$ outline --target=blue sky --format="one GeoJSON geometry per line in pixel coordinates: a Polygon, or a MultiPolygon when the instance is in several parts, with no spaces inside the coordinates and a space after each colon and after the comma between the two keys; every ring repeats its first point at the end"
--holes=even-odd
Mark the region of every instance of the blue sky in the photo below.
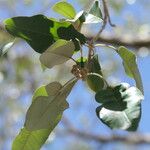
{"type": "MultiPolygon", "coordinates": [[[[73,92],[69,96],[68,100],[70,104],[70,109],[66,110],[65,114],[77,128],[82,129],[80,130],[91,132],[97,134],[104,134],[108,135],[112,132],[113,133],[126,134],[126,132],[114,131],[112,131],[109,129],[98,120],[95,113],[95,108],[97,107],[97,103],[94,100],[94,93],[90,92],[88,90],[83,82],[79,82],[75,87],[73,92]],[[88,119],[90,120],[88,125],[88,119]]],[[[145,133],[149,133],[150,131],[150,117],[149,113],[150,103],[149,101],[150,97],[150,83],[149,79],[150,75],[149,67],[150,63],[150,57],[148,56],[146,57],[138,57],[137,61],[142,77],[144,86],[145,98],[143,102],[142,103],[142,116],[141,121],[139,127],[139,132],[145,133]]],[[[146,24],[150,27],[150,20],[147,18],[149,17],[148,12],[141,4],[140,1],[137,1],[132,5],[126,4],[121,14],[117,14],[113,12],[112,13],[111,17],[114,23],[118,26],[124,26],[125,22],[125,18],[127,14],[131,14],[135,17],[139,19],[141,24],[146,24]]],[[[34,15],[41,11],[40,5],[41,6],[43,2],[41,1],[35,1],[32,7],[28,5],[24,6],[23,1],[19,1],[14,8],[18,11],[16,11],[16,15],[34,15]]],[[[76,140],[78,143],[79,139],[78,138],[74,139],[74,138],[69,136],[66,138],[60,137],[56,137],[55,140],[50,144],[46,145],[43,149],[44,150],[50,149],[55,150],[62,149],[60,148],[65,147],[66,144],[71,143],[76,140]]],[[[130,83],[132,85],[135,83],[125,75],[123,68],[120,68],[120,70],[116,72],[118,73],[113,74],[115,78],[119,78],[121,81],[130,83]]],[[[1,22],[5,19],[14,15],[10,14],[8,9],[10,9],[3,6],[0,10],[0,22],[1,22]]],[[[77,1],[69,0],[68,1],[68,2],[72,3],[79,12],[82,8],[79,6],[77,1]]],[[[52,17],[59,16],[52,12],[49,7],[49,9],[45,13],[46,16],[52,17]]],[[[7,149],[7,145],[4,150],[9,150],[10,142],[11,144],[11,139],[8,139],[8,147],[7,149]]],[[[92,142],[88,142],[93,146],[93,144],[96,148],[97,146],[98,145],[91,141],[92,142]]],[[[104,60],[103,53],[104,52],[100,52],[99,55],[102,56],[102,60],[104,60]]],[[[106,28],[111,32],[111,31],[114,33],[113,29],[110,29],[110,27],[106,28]]],[[[108,145],[108,148],[104,150],[109,150],[112,145],[108,145]]],[[[146,150],[147,146],[143,147],[142,146],[142,150],[145,148],[145,150],[146,150]]],[[[121,65],[121,60],[117,60],[121,65]]],[[[83,141],[83,145],[88,143],[83,141]]],[[[61,122],[58,126],[62,126],[61,122]]],[[[113,57],[118,58],[116,55],[113,57]]],[[[20,123],[20,127],[22,126],[20,123]]]]}

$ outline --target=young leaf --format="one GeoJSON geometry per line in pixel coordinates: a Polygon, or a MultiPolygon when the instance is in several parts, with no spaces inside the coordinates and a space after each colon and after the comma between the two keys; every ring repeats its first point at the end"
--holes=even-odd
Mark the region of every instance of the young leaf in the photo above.
{"type": "Polygon", "coordinates": [[[76,13],[76,12],[73,6],[70,4],[66,2],[62,1],[63,2],[59,2],[55,4],[52,8],[54,11],[69,19],[73,19],[75,17],[76,13]]]}
{"type": "Polygon", "coordinates": [[[75,48],[74,43],[71,41],[62,40],[58,40],[40,56],[40,60],[43,65],[49,68],[52,68],[53,66],[61,64],[65,62],[71,58],[74,52],[75,48]]]}
{"type": "Polygon", "coordinates": [[[141,77],[138,67],[136,63],[136,57],[134,53],[130,51],[126,48],[122,46],[120,47],[119,47],[118,51],[117,51],[121,58],[122,58],[124,67],[127,75],[130,77],[133,77],[135,79],[137,88],[140,90],[141,90],[142,93],[144,93],[143,90],[143,86],[141,77]]]}
{"type": "Polygon", "coordinates": [[[99,23],[103,21],[102,18],[102,13],[100,7],[99,2],[100,1],[96,0],[90,9],[89,12],[84,11],[80,11],[74,18],[74,19],[68,21],[73,22],[74,22],[75,25],[78,25],[83,23],[86,24],[95,23],[99,23]]]}
{"type": "Polygon", "coordinates": [[[104,79],[102,78],[103,77],[96,73],[91,73],[87,75],[86,80],[87,83],[91,90],[93,90],[95,92],[99,91],[103,89],[105,85],[104,79]]]}
{"type": "Polygon", "coordinates": [[[104,123],[109,127],[112,129],[120,129],[124,130],[133,131],[137,130],[138,124],[140,120],[141,114],[141,100],[143,100],[143,96],[141,92],[135,87],[129,87],[123,84],[121,84],[113,89],[112,91],[103,91],[103,93],[106,92],[105,95],[101,96],[99,95],[102,94],[98,92],[96,97],[97,101],[104,103],[96,109],[97,115],[103,123],[104,123]],[[106,101],[103,99],[105,96],[106,100],[106,101]],[[102,97],[103,100],[102,101],[100,100],[102,97]],[[115,97],[114,99],[114,95],[116,95],[115,97]],[[110,101],[107,100],[110,99],[110,101]],[[111,92],[113,91],[114,93],[111,92]]]}
{"type": "Polygon", "coordinates": [[[58,116],[62,115],[63,111],[68,108],[68,104],[66,100],[66,99],[75,83],[76,83],[76,80],[75,80],[62,87],[61,87],[59,83],[55,82],[52,83],[48,86],[50,87],[54,87],[54,84],[56,89],[50,90],[48,96],[38,96],[32,103],[27,113],[26,117],[25,126],[27,130],[31,131],[43,129],[47,129],[51,126],[54,126],[55,124],[55,119],[59,117],[58,116]]]}
{"type": "Polygon", "coordinates": [[[89,14],[91,14],[97,17],[102,19],[102,13],[100,7],[99,1],[97,0],[96,0],[91,8],[89,12],[89,14]]]}
{"type": "Polygon", "coordinates": [[[36,16],[28,17],[16,17],[5,20],[5,28],[6,28],[8,32],[14,36],[19,37],[27,41],[27,42],[36,52],[41,53],[42,53],[50,46],[56,41],[60,39],[70,40],[72,39],[73,40],[77,38],[80,42],[82,44],[86,43],[86,39],[84,35],[80,33],[68,22],[60,22],[54,19],[49,19],[46,17],[42,15],[34,15],[36,16]]]}

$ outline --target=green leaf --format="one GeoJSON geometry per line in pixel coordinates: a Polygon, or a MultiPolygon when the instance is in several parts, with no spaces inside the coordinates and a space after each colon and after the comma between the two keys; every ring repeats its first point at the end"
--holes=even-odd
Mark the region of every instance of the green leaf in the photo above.
{"type": "Polygon", "coordinates": [[[43,96],[49,96],[53,94],[54,96],[56,94],[58,90],[62,88],[62,85],[57,82],[52,82],[54,83],[51,83],[45,86],[45,85],[38,88],[35,92],[32,98],[32,102],[33,101],[38,97],[43,96]]]}
{"type": "Polygon", "coordinates": [[[66,2],[62,1],[63,2],[59,2],[55,4],[52,8],[54,11],[69,19],[73,19],[75,17],[76,13],[76,12],[73,6],[70,4],[66,2]]]}
{"type": "Polygon", "coordinates": [[[86,43],[86,39],[84,35],[80,33],[76,30],[75,29],[71,23],[63,21],[64,22],[60,22],[53,18],[49,19],[45,16],[41,15],[34,15],[36,16],[28,17],[16,17],[5,20],[5,27],[9,33],[13,35],[14,36],[19,37],[25,40],[36,52],[41,53],[42,53],[50,46],[56,41],[60,39],[70,40],[72,39],[73,40],[77,38],[80,42],[82,44],[86,43]]]}
{"type": "Polygon", "coordinates": [[[33,131],[29,131],[25,128],[23,128],[15,139],[12,146],[12,150],[40,150],[40,149],[47,139],[49,135],[53,129],[54,128],[50,129],[45,129],[33,131]]]}
{"type": "Polygon", "coordinates": [[[69,60],[72,56],[74,52],[75,48],[74,43],[71,41],[62,40],[58,40],[40,56],[40,60],[43,65],[49,68],[52,68],[53,66],[61,64],[69,60]]]}
{"type": "Polygon", "coordinates": [[[97,73],[101,75],[102,77],[102,73],[101,68],[99,61],[97,53],[91,60],[89,66],[89,68],[90,72],[95,73],[97,73]]]}
{"type": "Polygon", "coordinates": [[[97,0],[96,0],[92,6],[89,12],[89,14],[91,14],[97,17],[102,19],[102,13],[100,7],[99,1],[97,0]]]}
{"type": "Polygon", "coordinates": [[[34,101],[37,97],[42,96],[48,96],[48,94],[46,90],[45,86],[42,86],[36,90],[32,98],[32,101],[34,101]]]}
{"type": "Polygon", "coordinates": [[[68,108],[68,104],[66,100],[66,99],[77,80],[72,80],[63,86],[59,83],[57,82],[53,82],[45,86],[40,87],[34,94],[32,103],[27,113],[26,119],[25,126],[20,132],[19,134],[14,141],[12,146],[12,150],[40,150],[40,149],[47,139],[49,135],[60,121],[64,110],[68,108]]]}
{"type": "Polygon", "coordinates": [[[130,85],[126,83],[122,83],[122,84],[113,88],[111,87],[107,87],[106,89],[102,89],[102,90],[97,92],[95,96],[96,101],[99,103],[114,102],[121,101],[121,93],[130,87],[130,85]]]}
{"type": "Polygon", "coordinates": [[[103,89],[105,87],[105,83],[103,78],[101,78],[103,77],[96,73],[91,73],[87,75],[86,80],[87,83],[91,90],[94,90],[92,91],[96,92],[103,89]]]}
{"type": "Polygon", "coordinates": [[[137,130],[138,124],[140,120],[141,114],[141,102],[143,99],[144,98],[141,92],[135,87],[129,87],[128,84],[122,84],[118,86],[117,86],[110,91],[106,90],[102,92],[107,92],[101,96],[99,95],[103,93],[101,92],[103,91],[98,92],[96,97],[97,101],[102,103],[103,104],[96,109],[97,115],[104,124],[105,124],[112,129],[120,129],[124,130],[133,131],[137,130]],[[106,98],[106,100],[103,99],[106,98]],[[108,100],[109,98],[110,100],[110,101],[108,100]]]}
{"type": "Polygon", "coordinates": [[[55,120],[58,116],[62,115],[63,111],[68,108],[68,104],[66,100],[66,99],[70,92],[76,81],[76,80],[68,84],[63,87],[58,83],[56,82],[54,82],[50,84],[49,85],[50,88],[55,87],[55,89],[51,90],[49,88],[49,92],[48,96],[38,96],[32,103],[27,113],[26,118],[25,125],[26,129],[30,131],[42,129],[47,129],[51,126],[54,126],[55,122],[55,120]]]}
{"type": "Polygon", "coordinates": [[[27,41],[28,44],[37,52],[41,53],[47,49],[50,45],[54,43],[54,40],[52,34],[50,34],[50,28],[54,27],[53,26],[53,21],[48,19],[48,18],[42,15],[34,15],[36,16],[28,17],[18,17],[10,18],[4,21],[5,25],[5,26],[8,32],[14,36],[19,37],[27,41]]]}
{"type": "Polygon", "coordinates": [[[100,7],[99,2],[100,1],[96,0],[93,4],[89,11],[90,12],[82,11],[81,11],[74,17],[75,18],[69,21],[74,22],[77,24],[75,25],[79,24],[79,21],[81,25],[82,23],[86,24],[95,23],[99,23],[103,21],[102,18],[102,13],[100,7]]]}
{"type": "Polygon", "coordinates": [[[76,60],[76,61],[78,65],[82,68],[83,68],[87,65],[88,59],[85,57],[81,57],[76,60]]]}
{"type": "Polygon", "coordinates": [[[141,77],[138,67],[136,63],[136,57],[134,53],[130,51],[126,48],[122,46],[120,47],[119,47],[118,51],[117,51],[121,58],[122,58],[124,67],[125,69],[126,74],[130,77],[133,77],[135,79],[137,88],[140,90],[141,90],[142,93],[144,93],[143,90],[143,86],[141,77]]]}

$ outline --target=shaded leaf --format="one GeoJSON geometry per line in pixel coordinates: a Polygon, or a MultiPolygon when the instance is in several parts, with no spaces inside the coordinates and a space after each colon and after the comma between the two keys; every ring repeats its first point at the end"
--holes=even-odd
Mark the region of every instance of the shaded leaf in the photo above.
{"type": "Polygon", "coordinates": [[[73,19],[75,17],[76,13],[76,12],[73,6],[70,4],[66,2],[62,1],[63,2],[59,2],[55,4],[52,8],[54,11],[69,19],[73,19]]]}
{"type": "Polygon", "coordinates": [[[92,91],[96,92],[103,89],[105,87],[105,83],[103,78],[101,78],[103,77],[96,73],[91,73],[87,75],[86,80],[87,83],[91,90],[94,90],[92,91]]]}
{"type": "Polygon", "coordinates": [[[43,65],[49,68],[52,68],[53,66],[61,64],[69,60],[72,56],[74,52],[75,48],[74,43],[71,41],[59,40],[57,41],[50,47],[40,56],[40,60],[43,65]]]}
{"type": "Polygon", "coordinates": [[[25,126],[20,132],[19,134],[14,141],[12,146],[12,150],[39,150],[45,142],[50,134],[61,119],[63,111],[67,106],[68,108],[68,104],[65,99],[66,99],[77,80],[73,80],[73,81],[66,84],[62,87],[60,83],[56,82],[53,82],[45,86],[40,87],[37,91],[36,89],[35,95],[32,97],[34,98],[30,107],[27,113],[26,119],[25,126]]]}
{"type": "Polygon", "coordinates": [[[80,33],[68,22],[60,22],[53,18],[49,19],[45,16],[41,15],[34,15],[36,16],[28,17],[21,17],[23,16],[11,18],[5,20],[5,27],[9,33],[13,35],[14,36],[19,37],[27,41],[27,42],[36,52],[41,53],[42,53],[50,46],[56,41],[59,39],[63,39],[68,40],[75,39],[77,38],[83,45],[86,41],[86,39],[84,35],[80,33]]]}
{"type": "Polygon", "coordinates": [[[97,101],[99,101],[103,103],[103,104],[96,109],[97,115],[104,124],[105,124],[112,129],[120,129],[124,130],[133,131],[137,130],[138,124],[140,120],[141,114],[141,101],[144,98],[141,92],[135,87],[128,87],[128,85],[126,84],[122,84],[118,86],[116,86],[113,90],[114,94],[110,91],[106,91],[108,92],[102,97],[99,97],[97,96],[97,101]],[[102,101],[100,99],[105,97],[107,98],[105,102],[104,98],[102,101]],[[113,100],[109,101],[108,100],[109,98],[113,100]],[[114,95],[115,93],[117,96],[116,95],[114,99],[114,95]]]}
{"type": "Polygon", "coordinates": [[[130,85],[126,83],[122,83],[122,84],[113,88],[111,87],[107,87],[109,88],[103,89],[101,90],[96,93],[95,98],[98,103],[114,102],[120,101],[118,102],[122,101],[122,94],[121,96],[122,92],[123,92],[130,87],[130,85]]]}
{"type": "Polygon", "coordinates": [[[90,72],[94,73],[98,73],[98,74],[102,75],[101,67],[99,61],[97,53],[91,60],[89,66],[89,68],[90,72]]]}
{"type": "Polygon", "coordinates": [[[53,26],[53,21],[48,19],[48,18],[42,15],[34,15],[36,16],[28,17],[21,17],[23,16],[18,17],[10,18],[6,20],[5,21],[5,26],[8,32],[14,36],[19,37],[27,41],[30,46],[37,52],[41,53],[47,49],[50,45],[54,43],[53,35],[51,34],[50,33],[50,28],[54,27],[53,26]]]}
{"type": "Polygon", "coordinates": [[[130,51],[126,48],[122,46],[120,47],[119,48],[117,52],[118,52],[118,53],[121,57],[123,59],[123,63],[126,73],[129,77],[133,77],[135,79],[137,88],[140,90],[141,90],[142,93],[144,93],[143,90],[143,86],[141,77],[136,61],[136,57],[134,53],[130,51]]]}
{"type": "Polygon", "coordinates": [[[32,103],[27,113],[26,117],[25,126],[27,130],[34,131],[32,130],[46,129],[50,127],[50,126],[54,126],[55,122],[55,120],[58,116],[62,115],[63,111],[68,108],[68,104],[66,100],[67,97],[70,92],[76,81],[74,81],[70,83],[63,87],[58,83],[54,82],[49,85],[49,87],[54,87],[55,84],[55,90],[49,90],[49,92],[48,96],[38,96],[32,103]]]}

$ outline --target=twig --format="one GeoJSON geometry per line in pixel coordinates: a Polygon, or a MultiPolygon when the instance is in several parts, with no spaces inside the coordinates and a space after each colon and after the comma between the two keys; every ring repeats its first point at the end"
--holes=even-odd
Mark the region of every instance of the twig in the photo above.
{"type": "Polygon", "coordinates": [[[84,132],[86,131],[81,131],[73,126],[69,120],[65,117],[64,116],[62,121],[66,128],[67,129],[65,133],[68,133],[73,135],[84,139],[85,140],[95,141],[100,143],[104,143],[121,142],[131,144],[150,144],[150,134],[134,133],[130,133],[126,135],[121,135],[113,134],[108,136],[102,135],[97,135],[90,133],[84,132]]]}
{"type": "Polygon", "coordinates": [[[107,22],[108,22],[110,26],[115,27],[115,24],[112,23],[110,17],[110,16],[107,5],[106,0],[102,0],[103,6],[104,17],[103,18],[103,24],[97,35],[95,36],[93,40],[94,42],[97,41],[98,38],[105,28],[107,24],[107,22]]]}

